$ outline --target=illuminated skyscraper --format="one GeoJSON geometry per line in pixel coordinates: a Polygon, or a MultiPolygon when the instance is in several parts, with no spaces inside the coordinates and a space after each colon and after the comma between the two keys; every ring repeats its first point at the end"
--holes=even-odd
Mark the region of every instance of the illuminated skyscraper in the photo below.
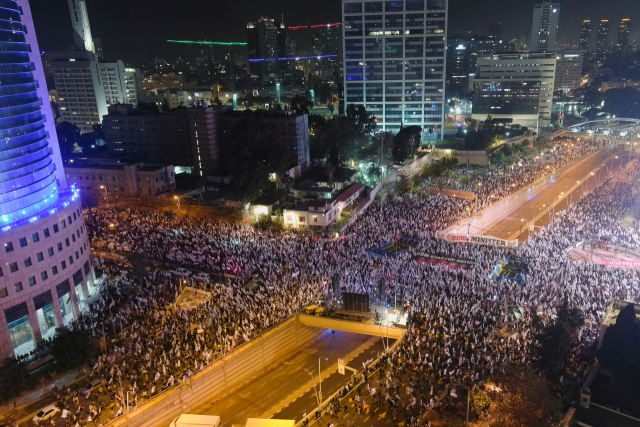
{"type": "Polygon", "coordinates": [[[0,16],[0,139],[1,148],[0,157],[0,358],[31,352],[42,339],[52,336],[56,327],[75,318],[89,293],[88,283],[92,283],[89,250],[78,193],[67,187],[47,92],[47,88],[28,0],[3,0],[0,16]]]}
{"type": "Polygon", "coordinates": [[[590,49],[591,27],[591,20],[583,20],[580,31],[579,43],[578,46],[580,50],[589,51],[590,49]]]}
{"type": "Polygon", "coordinates": [[[629,42],[630,28],[630,18],[622,18],[619,28],[617,46],[618,49],[624,49],[628,46],[629,42]]]}
{"type": "Polygon", "coordinates": [[[85,0],[68,0],[73,29],[74,45],[76,50],[87,50],[85,51],[96,53],[91,33],[90,25],[85,0]]]}
{"type": "Polygon", "coordinates": [[[377,120],[379,129],[395,133],[399,130],[402,124],[420,126],[425,134],[431,130],[441,138],[444,125],[444,86],[446,77],[445,52],[447,28],[447,0],[416,0],[380,1],[342,0],[344,46],[343,53],[345,92],[345,109],[352,105],[363,105],[377,120]]]}
{"type": "Polygon", "coordinates": [[[599,65],[603,65],[606,59],[609,47],[609,20],[604,19],[599,22],[597,39],[596,44],[596,59],[599,65]]]}
{"type": "Polygon", "coordinates": [[[530,52],[550,52],[555,51],[556,38],[557,34],[560,11],[560,3],[545,2],[534,6],[533,22],[532,29],[530,47],[530,52]]]}

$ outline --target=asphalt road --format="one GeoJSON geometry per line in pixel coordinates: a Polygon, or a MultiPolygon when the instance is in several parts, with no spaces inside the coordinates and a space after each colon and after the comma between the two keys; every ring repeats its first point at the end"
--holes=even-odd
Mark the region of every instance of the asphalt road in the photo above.
{"type": "Polygon", "coordinates": [[[222,425],[245,424],[248,418],[279,418],[300,420],[304,412],[309,413],[317,407],[317,400],[313,385],[317,385],[319,357],[330,359],[321,361],[322,373],[322,391],[325,398],[339,389],[350,379],[350,372],[343,376],[337,373],[337,358],[347,358],[347,366],[362,369],[362,362],[376,358],[384,349],[381,338],[347,332],[326,330],[319,338],[306,348],[291,356],[281,364],[228,395],[193,410],[193,413],[221,416],[222,425]]]}
{"type": "Polygon", "coordinates": [[[487,208],[479,215],[449,229],[448,233],[486,235],[508,240],[520,238],[523,242],[528,236],[528,228],[535,218],[536,228],[549,224],[554,213],[554,204],[556,214],[578,202],[583,195],[592,191],[600,185],[608,174],[613,174],[635,157],[627,152],[620,155],[620,151],[608,148],[596,152],[566,165],[547,177],[522,189],[487,208]]]}

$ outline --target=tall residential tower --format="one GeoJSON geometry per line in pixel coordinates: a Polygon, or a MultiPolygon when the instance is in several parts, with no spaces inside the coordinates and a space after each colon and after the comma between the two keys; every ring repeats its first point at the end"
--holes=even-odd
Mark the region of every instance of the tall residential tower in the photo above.
{"type": "Polygon", "coordinates": [[[555,51],[555,47],[557,34],[560,10],[560,3],[545,2],[534,6],[533,20],[530,47],[530,52],[551,52],[555,51]]]}
{"type": "Polygon", "coordinates": [[[76,50],[83,50],[95,53],[95,49],[91,32],[85,0],[68,0],[72,23],[73,28],[74,46],[76,50]]]}
{"type": "Polygon", "coordinates": [[[603,65],[606,59],[608,53],[609,47],[609,32],[610,28],[609,24],[609,20],[604,19],[599,22],[597,38],[596,43],[596,60],[599,65],[603,65]]]}
{"type": "Polygon", "coordinates": [[[630,28],[630,18],[622,18],[619,28],[617,46],[618,49],[624,49],[628,46],[629,42],[630,28]]]}
{"type": "Polygon", "coordinates": [[[342,0],[344,47],[343,51],[345,94],[345,109],[352,105],[363,105],[376,118],[381,130],[396,133],[403,124],[421,126],[423,134],[431,132],[441,137],[444,125],[444,97],[447,19],[447,0],[416,0],[382,1],[342,0]]]}

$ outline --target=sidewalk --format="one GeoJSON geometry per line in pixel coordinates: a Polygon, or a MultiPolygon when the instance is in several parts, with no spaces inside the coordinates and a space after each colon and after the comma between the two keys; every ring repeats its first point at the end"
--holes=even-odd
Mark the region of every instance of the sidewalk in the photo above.
{"type": "Polygon", "coordinates": [[[45,406],[51,401],[55,401],[51,395],[51,390],[54,385],[60,388],[73,385],[76,381],[80,381],[85,377],[80,371],[72,371],[55,378],[47,382],[42,386],[34,390],[15,399],[15,409],[12,402],[0,407],[0,421],[12,420],[10,422],[17,421],[14,417],[19,416],[23,417],[27,413],[39,410],[41,406],[45,406]],[[36,409],[30,408],[35,407],[36,409]]]}

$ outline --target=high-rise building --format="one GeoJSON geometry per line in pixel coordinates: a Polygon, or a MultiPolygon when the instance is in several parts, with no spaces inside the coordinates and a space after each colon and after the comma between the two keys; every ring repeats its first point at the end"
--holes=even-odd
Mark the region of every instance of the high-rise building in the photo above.
{"type": "Polygon", "coordinates": [[[578,49],[585,51],[590,51],[591,29],[591,20],[583,20],[581,26],[579,38],[578,49]]]}
{"type": "Polygon", "coordinates": [[[463,93],[467,93],[469,89],[469,74],[471,73],[472,37],[468,36],[458,36],[447,38],[447,60],[446,64],[447,74],[447,96],[463,93]]]}
{"type": "Polygon", "coordinates": [[[96,57],[100,60],[104,59],[103,49],[102,42],[100,38],[94,38],[93,40],[95,51],[96,57]]]}
{"type": "Polygon", "coordinates": [[[533,21],[530,46],[530,52],[551,52],[555,51],[556,38],[557,34],[560,11],[560,4],[545,1],[541,4],[534,5],[533,21]]]}
{"type": "Polygon", "coordinates": [[[599,65],[603,65],[606,59],[608,53],[609,47],[609,20],[604,19],[599,22],[597,38],[596,43],[596,60],[599,65]]]}
{"type": "Polygon", "coordinates": [[[107,109],[110,104],[131,104],[136,105],[144,99],[140,70],[125,68],[123,61],[99,61],[94,53],[83,51],[72,51],[70,52],[51,52],[51,67],[59,97],[60,111],[63,120],[70,122],[79,127],[83,133],[92,131],[92,126],[102,122],[102,117],[108,113],[107,109]]]}
{"type": "Polygon", "coordinates": [[[472,119],[483,120],[489,115],[498,121],[536,128],[541,123],[550,124],[556,66],[556,55],[552,53],[521,53],[517,54],[497,54],[478,58],[473,84],[475,95],[473,103],[472,119]]]}
{"type": "Polygon", "coordinates": [[[102,122],[102,117],[107,114],[108,106],[114,104],[131,104],[136,105],[144,99],[141,74],[137,69],[126,68],[121,60],[104,61],[98,58],[102,53],[101,42],[97,51],[93,42],[84,0],[68,0],[73,27],[76,50],[67,52],[54,52],[50,54],[52,72],[58,95],[61,118],[75,125],[84,133],[93,131],[93,125],[102,122]]]}
{"type": "Polygon", "coordinates": [[[197,107],[188,109],[188,116],[192,155],[193,155],[194,172],[196,176],[205,177],[219,172],[219,158],[218,141],[219,133],[218,129],[219,119],[223,112],[223,109],[210,107],[197,107]]]}
{"type": "Polygon", "coordinates": [[[554,87],[554,91],[561,90],[566,93],[570,92],[579,86],[582,78],[582,71],[584,60],[584,51],[580,50],[561,50],[556,53],[556,71],[554,87]]]}
{"type": "Polygon", "coordinates": [[[3,90],[0,97],[6,107],[0,122],[3,150],[2,163],[3,177],[0,195],[0,246],[2,250],[2,264],[0,268],[0,357],[10,357],[30,353],[43,340],[53,336],[56,327],[67,324],[77,316],[89,297],[98,295],[93,285],[90,250],[84,225],[82,210],[77,191],[67,186],[50,106],[47,102],[47,89],[29,3],[25,0],[4,0],[0,12],[0,52],[0,79],[3,90]]]}
{"type": "Polygon", "coordinates": [[[247,119],[270,126],[277,140],[284,150],[288,161],[291,166],[299,165],[301,170],[306,170],[310,164],[310,160],[308,122],[308,115],[298,113],[292,110],[259,112],[258,114],[247,111],[230,111],[227,107],[222,114],[216,116],[218,123],[217,127],[219,134],[219,140],[224,144],[224,135],[229,133],[237,126],[243,123],[243,120],[247,119]]]}
{"type": "Polygon", "coordinates": [[[268,18],[261,18],[257,21],[247,23],[247,44],[251,75],[258,80],[261,85],[265,85],[274,84],[281,81],[281,71],[288,66],[287,61],[279,61],[278,58],[286,58],[287,52],[287,29],[284,22],[268,18]]]}
{"type": "Polygon", "coordinates": [[[363,105],[377,120],[380,130],[397,133],[402,124],[422,127],[424,133],[431,130],[441,136],[444,124],[444,87],[446,76],[445,51],[447,27],[447,0],[418,0],[375,2],[356,0],[342,0],[344,46],[343,50],[345,105],[345,110],[351,105],[363,105]]]}
{"type": "Polygon", "coordinates": [[[74,46],[76,50],[83,50],[95,53],[94,43],[92,38],[88,15],[85,0],[68,0],[72,23],[73,30],[74,46]]]}
{"type": "Polygon", "coordinates": [[[628,46],[629,42],[630,28],[630,18],[622,18],[619,28],[617,46],[618,49],[624,49],[628,46]]]}
{"type": "Polygon", "coordinates": [[[469,32],[460,34],[447,36],[447,62],[446,66],[447,76],[447,96],[463,93],[468,93],[471,89],[469,83],[470,79],[475,73],[477,57],[497,53],[497,49],[501,42],[493,36],[487,36],[474,34],[469,32]]]}

